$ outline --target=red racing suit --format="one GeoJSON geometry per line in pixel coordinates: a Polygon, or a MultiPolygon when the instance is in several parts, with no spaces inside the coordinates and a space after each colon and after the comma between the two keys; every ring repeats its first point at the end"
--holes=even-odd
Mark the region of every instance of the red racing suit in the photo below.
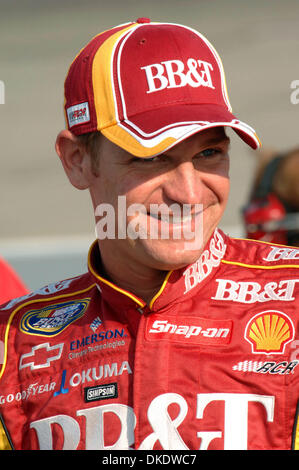
{"type": "Polygon", "coordinates": [[[249,240],[233,239],[216,229],[197,262],[183,269],[168,272],[161,287],[148,306],[143,300],[111,283],[101,275],[100,257],[96,241],[90,248],[87,274],[50,285],[24,297],[5,304],[0,313],[0,338],[3,343],[3,352],[0,385],[1,440],[2,448],[27,449],[178,450],[233,449],[297,449],[299,438],[296,419],[297,402],[299,394],[299,340],[298,335],[299,249],[249,240]]]}

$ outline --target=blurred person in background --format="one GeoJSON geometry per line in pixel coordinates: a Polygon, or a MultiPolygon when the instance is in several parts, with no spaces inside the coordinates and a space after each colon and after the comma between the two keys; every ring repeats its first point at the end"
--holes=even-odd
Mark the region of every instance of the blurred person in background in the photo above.
{"type": "Polygon", "coordinates": [[[299,148],[295,148],[284,152],[278,152],[273,150],[267,149],[262,150],[255,153],[256,163],[256,168],[251,191],[248,203],[243,211],[243,221],[246,231],[247,237],[251,239],[262,240],[267,242],[299,247],[299,148]]]}
{"type": "Polygon", "coordinates": [[[9,300],[14,298],[23,296],[29,293],[27,288],[21,279],[7,261],[0,257],[0,305],[9,300]]]}

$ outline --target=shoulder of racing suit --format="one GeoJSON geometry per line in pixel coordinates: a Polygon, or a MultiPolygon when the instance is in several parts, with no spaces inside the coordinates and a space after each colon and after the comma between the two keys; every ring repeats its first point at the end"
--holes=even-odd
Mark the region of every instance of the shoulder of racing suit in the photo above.
{"type": "Polygon", "coordinates": [[[297,297],[296,293],[299,288],[299,249],[294,247],[272,244],[266,242],[244,239],[229,238],[225,238],[226,248],[225,253],[221,261],[221,269],[217,271],[216,275],[214,279],[215,283],[211,297],[212,300],[229,301],[236,303],[251,304],[272,301],[293,301],[297,297]]]}
{"type": "Polygon", "coordinates": [[[225,264],[233,264],[250,268],[273,269],[299,267],[299,247],[281,245],[277,244],[272,244],[267,242],[240,238],[227,238],[229,241],[225,255],[222,261],[225,264]]]}
{"type": "Polygon", "coordinates": [[[7,360],[6,353],[6,344],[9,336],[24,332],[33,334],[32,339],[39,334],[39,328],[43,335],[47,334],[45,323],[45,318],[49,318],[51,315],[55,317],[55,306],[60,314],[60,322],[57,320],[54,327],[54,319],[48,331],[49,336],[57,334],[60,332],[69,324],[82,316],[86,309],[90,298],[92,289],[97,287],[88,272],[79,276],[52,283],[47,285],[21,297],[14,298],[0,306],[0,381],[3,374],[7,360]],[[23,313],[19,323],[14,322],[14,318],[18,315],[18,311],[23,313]],[[63,311],[64,316],[61,315],[63,311]]]}

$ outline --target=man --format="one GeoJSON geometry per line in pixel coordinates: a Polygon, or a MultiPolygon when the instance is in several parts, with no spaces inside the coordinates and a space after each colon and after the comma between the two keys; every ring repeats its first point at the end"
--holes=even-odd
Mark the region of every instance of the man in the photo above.
{"type": "Polygon", "coordinates": [[[152,22],[144,17],[134,22],[119,26],[96,36],[77,56],[71,65],[65,83],[65,111],[67,126],[57,137],[56,149],[69,180],[77,189],[89,189],[95,214],[97,239],[90,249],[87,274],[56,283],[2,307],[0,336],[5,344],[0,386],[3,448],[28,449],[163,449],[167,450],[210,449],[289,449],[297,446],[296,407],[298,392],[297,339],[298,250],[252,241],[231,239],[216,228],[226,206],[229,189],[229,142],[224,127],[232,127],[251,148],[259,148],[259,141],[253,129],[232,116],[221,61],[211,44],[200,34],[185,26],[152,22]]]}

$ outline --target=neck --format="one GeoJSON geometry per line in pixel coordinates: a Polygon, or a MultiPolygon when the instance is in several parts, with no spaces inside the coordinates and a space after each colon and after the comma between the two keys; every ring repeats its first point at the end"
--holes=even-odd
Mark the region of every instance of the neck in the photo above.
{"type": "Polygon", "coordinates": [[[165,278],[167,271],[155,269],[133,262],[128,263],[126,257],[120,257],[119,254],[112,250],[104,250],[101,242],[100,249],[102,263],[102,267],[104,270],[105,277],[119,287],[132,293],[143,300],[148,304],[159,290],[165,278]]]}

